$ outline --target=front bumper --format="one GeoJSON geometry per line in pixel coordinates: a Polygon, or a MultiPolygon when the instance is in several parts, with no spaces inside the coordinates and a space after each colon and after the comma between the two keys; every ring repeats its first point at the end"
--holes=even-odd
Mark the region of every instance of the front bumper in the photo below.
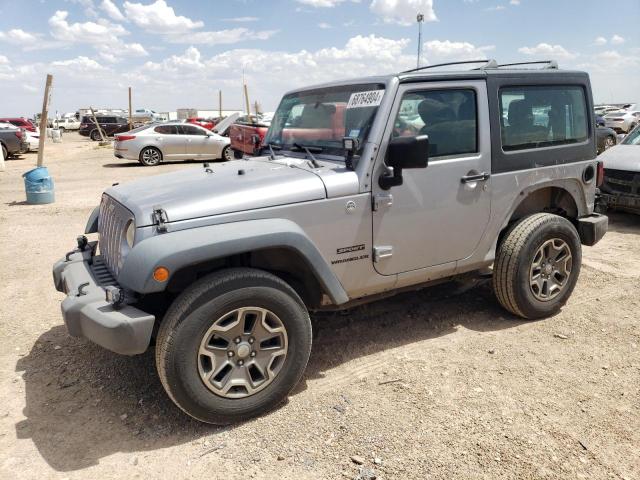
{"type": "Polygon", "coordinates": [[[83,337],[118,354],[131,355],[143,353],[148,348],[156,317],[130,305],[126,305],[116,309],[105,300],[104,276],[96,274],[92,267],[101,257],[93,255],[96,243],[91,243],[85,251],[76,250],[54,264],[53,269],[54,284],[56,289],[68,295],[61,305],[62,313],[69,335],[83,337]]]}
{"type": "Polygon", "coordinates": [[[631,194],[618,194],[600,193],[600,200],[606,208],[618,208],[636,213],[640,213],[640,196],[631,194]]]}

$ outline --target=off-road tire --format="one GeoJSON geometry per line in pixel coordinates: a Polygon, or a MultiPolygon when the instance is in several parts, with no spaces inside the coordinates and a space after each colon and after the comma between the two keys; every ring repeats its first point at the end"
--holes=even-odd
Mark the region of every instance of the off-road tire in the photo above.
{"type": "Polygon", "coordinates": [[[174,403],[186,413],[196,419],[206,423],[225,424],[242,421],[265,413],[284,401],[303,375],[311,351],[312,331],[308,312],[299,296],[288,284],[268,272],[247,268],[235,268],[220,271],[202,278],[181,293],[168,310],[158,330],[156,352],[156,364],[160,379],[167,393],[174,403]],[[288,351],[278,375],[263,389],[247,397],[232,399],[215,394],[205,385],[198,371],[198,348],[205,333],[216,320],[227,312],[243,306],[266,308],[275,313],[285,326],[288,337],[288,351]]]}
{"type": "Polygon", "coordinates": [[[573,224],[563,217],[548,213],[537,213],[522,218],[509,227],[498,247],[493,270],[493,286],[497,299],[503,307],[515,315],[527,319],[537,319],[551,316],[558,312],[570,297],[579,276],[581,264],[581,245],[579,236],[573,224]],[[537,251],[549,239],[561,239],[569,247],[572,257],[572,268],[565,285],[556,297],[547,301],[542,301],[536,298],[530,285],[530,269],[537,251]]]}
{"type": "Polygon", "coordinates": [[[234,149],[233,150],[233,158],[236,159],[241,159],[244,157],[244,153],[241,151],[234,149]]]}
{"type": "Polygon", "coordinates": [[[95,129],[91,131],[90,136],[91,140],[94,141],[101,141],[101,136],[98,130],[96,129],[95,129]]]}

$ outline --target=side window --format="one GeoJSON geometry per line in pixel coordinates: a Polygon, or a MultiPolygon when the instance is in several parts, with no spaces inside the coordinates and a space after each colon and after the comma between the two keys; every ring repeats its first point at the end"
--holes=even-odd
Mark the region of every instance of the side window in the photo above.
{"type": "Polygon", "coordinates": [[[582,87],[576,86],[527,86],[502,88],[500,92],[501,124],[501,134],[503,150],[508,151],[546,147],[581,142],[587,140],[588,134],[587,112],[584,91],[582,87]]]}
{"type": "Polygon", "coordinates": [[[199,135],[203,136],[207,134],[207,132],[200,128],[190,125],[181,125],[180,127],[182,131],[182,134],[187,135],[199,135]]]}
{"type": "Polygon", "coordinates": [[[406,93],[403,97],[397,117],[395,121],[392,136],[413,136],[426,133],[429,137],[429,149],[431,157],[457,155],[477,152],[477,121],[476,92],[471,89],[450,89],[448,90],[431,90],[406,93]]]}
{"type": "Polygon", "coordinates": [[[178,133],[177,131],[177,127],[173,125],[161,125],[154,128],[154,131],[157,133],[170,135],[174,135],[178,133]]]}

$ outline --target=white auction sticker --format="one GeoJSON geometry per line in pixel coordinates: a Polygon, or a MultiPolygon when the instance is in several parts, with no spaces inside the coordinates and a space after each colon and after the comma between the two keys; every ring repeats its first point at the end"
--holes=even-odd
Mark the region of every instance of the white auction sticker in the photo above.
{"type": "Polygon", "coordinates": [[[350,95],[349,101],[347,105],[347,109],[377,106],[380,105],[382,99],[384,95],[385,90],[383,88],[382,90],[378,90],[359,92],[355,92],[350,95]]]}

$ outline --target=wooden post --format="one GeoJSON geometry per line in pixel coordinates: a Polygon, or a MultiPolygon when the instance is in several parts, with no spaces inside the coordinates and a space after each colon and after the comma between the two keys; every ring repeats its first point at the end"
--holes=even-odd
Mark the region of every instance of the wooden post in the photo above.
{"type": "Polygon", "coordinates": [[[130,86],[128,89],[128,95],[129,115],[129,125],[131,131],[133,129],[132,112],[132,90],[130,86]]]}
{"type": "Polygon", "coordinates": [[[51,90],[53,77],[51,74],[47,74],[42,108],[40,122],[40,132],[37,162],[37,167],[42,167],[44,159],[44,149],[47,125],[48,123],[48,106],[49,108],[51,90]]]}
{"type": "Polygon", "coordinates": [[[244,92],[246,107],[247,117],[248,115],[249,120],[251,120],[250,102],[249,103],[248,91],[246,83],[244,85],[244,92]]]}
{"type": "Polygon", "coordinates": [[[219,90],[219,117],[222,117],[222,92],[223,91],[219,90]]]}
{"type": "Polygon", "coordinates": [[[101,137],[101,143],[106,143],[106,138],[98,122],[94,111],[92,107],[90,105],[90,110],[92,114],[92,117],[94,122],[97,127],[101,137]]]}

